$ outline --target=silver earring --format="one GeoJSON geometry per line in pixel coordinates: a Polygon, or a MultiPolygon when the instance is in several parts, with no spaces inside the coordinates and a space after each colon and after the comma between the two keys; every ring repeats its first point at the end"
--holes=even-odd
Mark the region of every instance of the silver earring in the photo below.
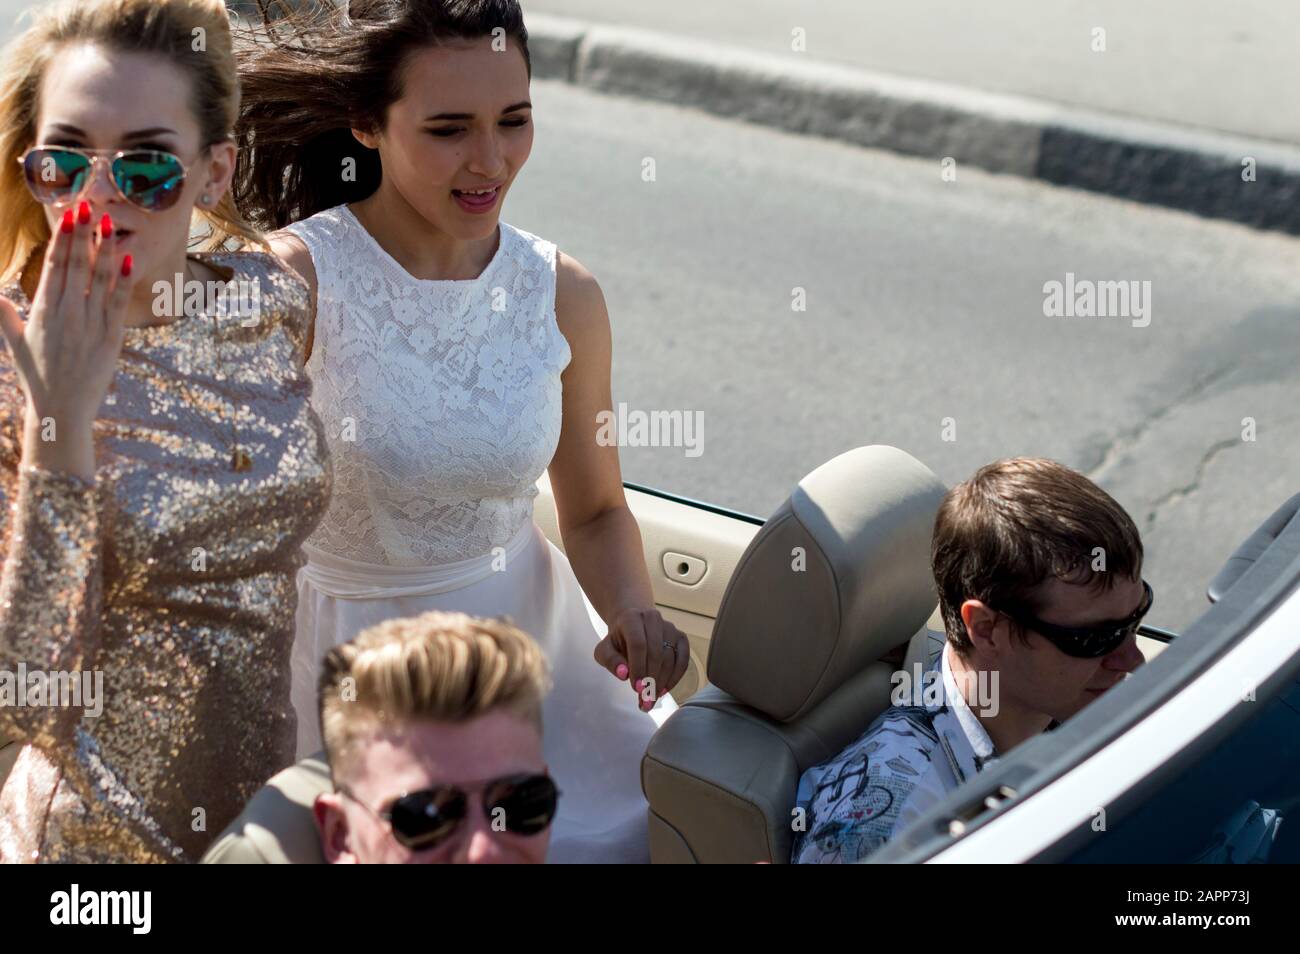
{"type": "Polygon", "coordinates": [[[200,201],[203,206],[209,205],[211,200],[209,194],[203,194],[200,201]]]}

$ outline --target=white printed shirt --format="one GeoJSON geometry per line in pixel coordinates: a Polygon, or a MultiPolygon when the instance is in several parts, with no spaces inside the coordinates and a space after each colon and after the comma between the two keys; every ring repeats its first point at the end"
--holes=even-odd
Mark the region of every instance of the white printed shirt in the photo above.
{"type": "Polygon", "coordinates": [[[995,759],[992,741],[958,689],[949,664],[950,646],[946,645],[931,669],[941,676],[942,693],[926,693],[922,704],[891,705],[869,726],[865,733],[831,760],[807,770],[800,779],[796,802],[803,820],[803,831],[797,832],[792,852],[792,863],[856,862],[871,853],[995,759]]]}

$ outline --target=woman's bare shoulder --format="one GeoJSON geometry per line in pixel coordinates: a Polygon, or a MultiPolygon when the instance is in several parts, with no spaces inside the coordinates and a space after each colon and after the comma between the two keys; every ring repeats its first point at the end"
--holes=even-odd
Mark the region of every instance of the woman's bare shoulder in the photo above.
{"type": "Polygon", "coordinates": [[[314,264],[308,247],[301,237],[289,230],[281,230],[269,234],[266,239],[271,250],[283,263],[298,274],[306,284],[313,299],[315,298],[317,279],[314,264]]]}
{"type": "Polygon", "coordinates": [[[603,292],[595,276],[579,261],[566,253],[556,251],[556,323],[575,352],[585,346],[607,348],[610,335],[608,311],[603,292]]]}

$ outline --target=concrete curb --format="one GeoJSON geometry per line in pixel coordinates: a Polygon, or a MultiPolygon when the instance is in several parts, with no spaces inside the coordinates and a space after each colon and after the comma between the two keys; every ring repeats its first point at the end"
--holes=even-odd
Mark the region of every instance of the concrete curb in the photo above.
{"type": "Polygon", "coordinates": [[[1111,116],[1012,96],[974,91],[935,82],[902,78],[813,61],[803,62],[639,30],[593,25],[565,18],[530,13],[527,19],[534,76],[566,81],[591,90],[666,102],[790,131],[939,160],[948,157],[977,167],[1300,235],[1300,151],[1282,144],[1111,116]],[[1254,182],[1242,179],[1247,160],[1253,160],[1254,182]]]}

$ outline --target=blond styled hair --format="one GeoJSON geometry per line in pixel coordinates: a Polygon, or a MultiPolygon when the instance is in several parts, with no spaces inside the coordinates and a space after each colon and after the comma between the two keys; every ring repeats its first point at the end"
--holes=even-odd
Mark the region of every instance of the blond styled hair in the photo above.
{"type": "MultiPolygon", "coordinates": [[[[6,47],[0,67],[0,284],[18,277],[36,252],[42,251],[51,236],[42,206],[28,193],[18,159],[35,141],[41,84],[55,52],[68,44],[87,43],[118,51],[159,54],[178,66],[192,80],[192,103],[203,147],[232,138],[240,107],[240,92],[233,49],[230,16],[222,0],[68,0],[32,11],[32,24],[6,47]]],[[[209,228],[201,246],[207,249],[226,248],[229,241],[263,243],[263,236],[244,221],[229,190],[214,208],[195,210],[209,228]]]]}
{"type": "Polygon", "coordinates": [[[538,644],[504,617],[489,619],[432,610],[416,617],[392,619],[365,629],[353,639],[330,650],[324,661],[318,696],[320,722],[328,760],[335,771],[352,760],[358,741],[379,727],[412,720],[462,722],[502,709],[530,722],[541,731],[542,703],[550,687],[549,668],[538,644]]]}

